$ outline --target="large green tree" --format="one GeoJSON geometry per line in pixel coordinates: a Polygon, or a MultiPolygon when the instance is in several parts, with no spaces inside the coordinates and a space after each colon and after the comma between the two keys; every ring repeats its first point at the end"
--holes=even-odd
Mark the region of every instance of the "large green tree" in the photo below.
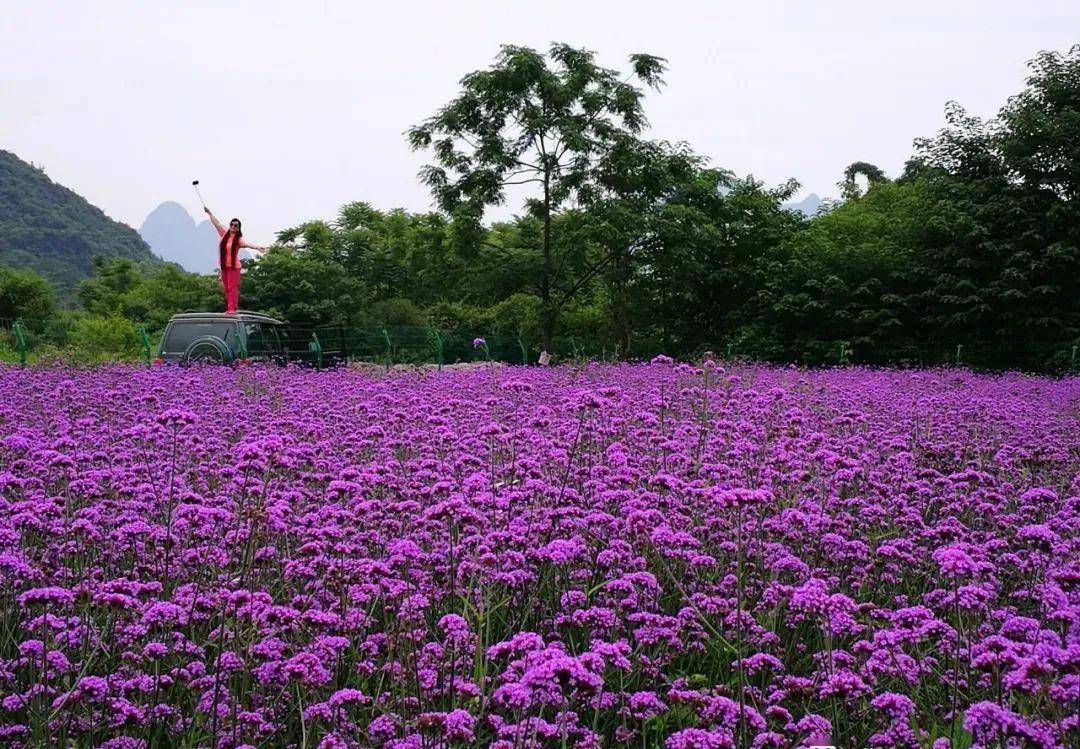
{"type": "Polygon", "coordinates": [[[747,314],[747,338],[755,353],[779,359],[822,360],[839,354],[836,345],[841,341],[864,358],[884,356],[886,347],[899,351],[914,344],[911,333],[919,327],[907,299],[918,289],[914,247],[929,205],[923,180],[899,184],[886,181],[871,182],[866,193],[849,199],[821,213],[770,251],[760,269],[761,288],[747,314]]]}
{"type": "Polygon", "coordinates": [[[723,170],[701,169],[671,194],[654,218],[653,229],[642,246],[642,272],[636,275],[631,294],[638,302],[640,317],[655,333],[663,348],[670,351],[691,351],[702,346],[714,347],[735,339],[741,329],[754,321],[753,302],[762,282],[758,267],[778,246],[801,228],[804,219],[783,206],[798,186],[793,181],[771,188],[752,178],[736,179],[723,170]]]}
{"type": "Polygon", "coordinates": [[[917,141],[917,158],[908,173],[927,181],[931,210],[924,218],[916,262],[925,276],[925,290],[912,302],[919,306],[926,330],[965,339],[1044,342],[1080,336],[1080,156],[1080,49],[1080,45],[1065,53],[1043,52],[1032,61],[1026,89],[1011,99],[993,120],[981,121],[954,104],[947,111],[947,127],[936,137],[917,141]]]}
{"type": "MultiPolygon", "coordinates": [[[[662,82],[664,59],[644,53],[630,56],[631,71],[628,76],[598,65],[592,52],[562,44],[553,44],[546,55],[526,47],[504,46],[492,67],[468,74],[461,82],[461,93],[436,113],[407,133],[413,149],[432,149],[435,159],[420,175],[444,209],[452,212],[465,203],[478,219],[483,207],[504,202],[507,187],[526,185],[536,189],[527,210],[541,222],[539,279],[536,284],[542,304],[542,333],[545,346],[550,346],[559,311],[584,285],[583,278],[570,276],[567,254],[559,255],[554,230],[557,210],[576,201],[587,202],[596,185],[595,163],[618,142],[638,135],[646,125],[642,101],[645,92],[631,81],[658,88],[662,82]]],[[[587,272],[591,278],[601,272],[595,263],[587,272]]]]}
{"type": "MultiPolygon", "coordinates": [[[[729,175],[719,172],[703,172],[705,161],[686,145],[644,141],[633,137],[618,139],[598,161],[596,187],[589,195],[588,210],[591,239],[600,248],[595,267],[603,270],[604,300],[609,312],[614,342],[624,355],[630,351],[634,332],[643,322],[634,310],[641,307],[640,282],[641,277],[656,272],[655,257],[665,240],[661,225],[672,203],[678,196],[687,194],[693,184],[705,174],[716,178],[715,186],[729,175]]],[[[676,252],[687,248],[668,248],[676,252]]]]}

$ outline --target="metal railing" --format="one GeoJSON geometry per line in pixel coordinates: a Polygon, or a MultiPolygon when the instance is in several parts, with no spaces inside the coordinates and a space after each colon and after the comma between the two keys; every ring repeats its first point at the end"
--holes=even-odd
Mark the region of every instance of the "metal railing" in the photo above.
{"type": "MultiPolygon", "coordinates": [[[[845,341],[812,341],[800,346],[769,347],[728,341],[704,342],[672,347],[674,353],[693,360],[711,350],[717,358],[819,366],[855,365],[913,367],[961,366],[977,369],[1059,373],[1080,371],[1080,341],[1050,342],[996,341],[953,342],[936,344],[873,344],[845,341]]],[[[541,355],[540,340],[520,334],[508,335],[472,329],[445,330],[429,326],[381,326],[365,327],[332,325],[289,325],[282,340],[290,359],[307,362],[317,367],[340,361],[367,362],[384,366],[429,364],[441,368],[448,365],[489,360],[513,364],[535,363],[541,355]]],[[[144,325],[121,318],[107,318],[124,341],[111,347],[84,340],[66,340],[78,326],[70,318],[42,320],[0,318],[0,359],[27,365],[37,353],[54,352],[94,361],[141,359],[149,364],[156,354],[158,332],[152,332],[144,325]]],[[[641,342],[624,353],[612,341],[565,336],[555,338],[548,353],[552,361],[647,359],[666,350],[657,342],[641,342]]],[[[249,351],[236,351],[238,358],[247,358],[249,351]]]]}

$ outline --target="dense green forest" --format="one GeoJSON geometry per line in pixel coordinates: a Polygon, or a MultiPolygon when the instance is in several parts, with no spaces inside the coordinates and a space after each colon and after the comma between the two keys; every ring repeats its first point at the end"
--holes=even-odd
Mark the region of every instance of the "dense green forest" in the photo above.
{"type": "MultiPolygon", "coordinates": [[[[837,172],[842,196],[809,218],[783,207],[799,187],[794,181],[778,186],[738,177],[683,144],[646,140],[645,90],[662,88],[663,59],[635,54],[627,72],[603,68],[588,51],[555,44],[545,53],[507,46],[489,68],[466,75],[457,96],[407,133],[411,145],[431,159],[421,174],[439,208],[428,213],[379,210],[364,201],[344,205],[333,222],[313,221],[279,232],[277,247],[264,259],[246,266],[241,306],[273,312],[297,323],[339,323],[350,326],[421,325],[524,337],[538,350],[567,337],[625,356],[688,355],[711,349],[785,361],[899,361],[916,358],[919,351],[965,349],[974,362],[1012,366],[1065,357],[1080,338],[1080,48],[1036,55],[1025,87],[990,120],[973,118],[954,102],[946,105],[946,125],[938,134],[917,140],[903,173],[888,176],[871,163],[857,162],[837,172]],[[505,201],[508,186],[533,191],[513,220],[483,224],[484,209],[505,201]]],[[[102,319],[142,321],[157,329],[173,310],[222,306],[214,277],[188,275],[175,267],[141,268],[130,258],[96,262],[93,278],[78,285],[81,308],[102,319]]],[[[21,314],[10,303],[0,316],[21,314]]]]}
{"type": "Polygon", "coordinates": [[[69,189],[50,180],[41,169],[23,161],[10,152],[0,150],[0,265],[16,268],[31,269],[56,285],[61,295],[67,297],[78,282],[90,276],[94,257],[131,259],[141,268],[148,269],[161,264],[135,230],[106,216],[103,212],[69,189]]]}

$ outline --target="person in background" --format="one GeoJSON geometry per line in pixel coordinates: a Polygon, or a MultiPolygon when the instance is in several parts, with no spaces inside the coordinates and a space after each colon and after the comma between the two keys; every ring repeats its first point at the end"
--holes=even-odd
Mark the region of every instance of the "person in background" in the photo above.
{"type": "Polygon", "coordinates": [[[234,218],[230,220],[227,230],[208,208],[204,206],[204,209],[221,238],[219,244],[219,263],[221,278],[226,304],[226,313],[236,313],[238,306],[241,268],[239,254],[239,249],[249,249],[261,256],[266,253],[268,248],[246,242],[243,238],[240,219],[234,218]]]}

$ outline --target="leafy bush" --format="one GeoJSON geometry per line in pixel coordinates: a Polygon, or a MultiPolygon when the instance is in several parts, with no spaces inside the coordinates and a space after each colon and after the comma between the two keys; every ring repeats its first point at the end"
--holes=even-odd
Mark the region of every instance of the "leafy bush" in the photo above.
{"type": "Polygon", "coordinates": [[[403,298],[395,298],[375,303],[371,310],[371,318],[376,325],[389,326],[420,326],[424,324],[424,314],[413,301],[403,298]]]}
{"type": "Polygon", "coordinates": [[[45,345],[63,348],[70,345],[72,334],[79,320],[84,317],[84,313],[61,310],[46,320],[44,326],[40,329],[40,336],[31,336],[31,343],[36,348],[41,345],[45,345]]]}
{"type": "Polygon", "coordinates": [[[221,294],[216,276],[188,273],[172,264],[162,266],[150,273],[141,273],[131,260],[117,259],[110,262],[95,261],[95,275],[79,284],[77,294],[84,310],[92,314],[103,316],[118,314],[146,326],[153,331],[161,331],[172,314],[188,310],[221,310],[221,294]]]}
{"type": "Polygon", "coordinates": [[[520,335],[528,339],[536,339],[540,334],[540,323],[541,301],[535,294],[514,294],[490,308],[485,316],[489,322],[490,330],[494,333],[513,336],[520,335]]]}
{"type": "Polygon", "coordinates": [[[611,328],[606,310],[598,305],[587,305],[581,304],[568,307],[563,313],[560,321],[563,334],[567,337],[594,342],[598,345],[602,345],[606,341],[611,339],[611,328]]]}
{"type": "Polygon", "coordinates": [[[485,330],[488,321],[488,317],[485,310],[459,302],[442,301],[430,306],[424,311],[428,324],[441,330],[485,330]]]}
{"type": "Polygon", "coordinates": [[[135,359],[141,354],[140,343],[136,328],[131,321],[119,315],[106,316],[90,315],[81,316],[76,320],[70,335],[69,342],[78,353],[78,358],[88,360],[135,359]]]}
{"type": "Polygon", "coordinates": [[[55,294],[52,287],[46,280],[32,271],[0,266],[0,320],[9,321],[20,317],[29,330],[40,330],[46,320],[56,312],[55,294]]]}

